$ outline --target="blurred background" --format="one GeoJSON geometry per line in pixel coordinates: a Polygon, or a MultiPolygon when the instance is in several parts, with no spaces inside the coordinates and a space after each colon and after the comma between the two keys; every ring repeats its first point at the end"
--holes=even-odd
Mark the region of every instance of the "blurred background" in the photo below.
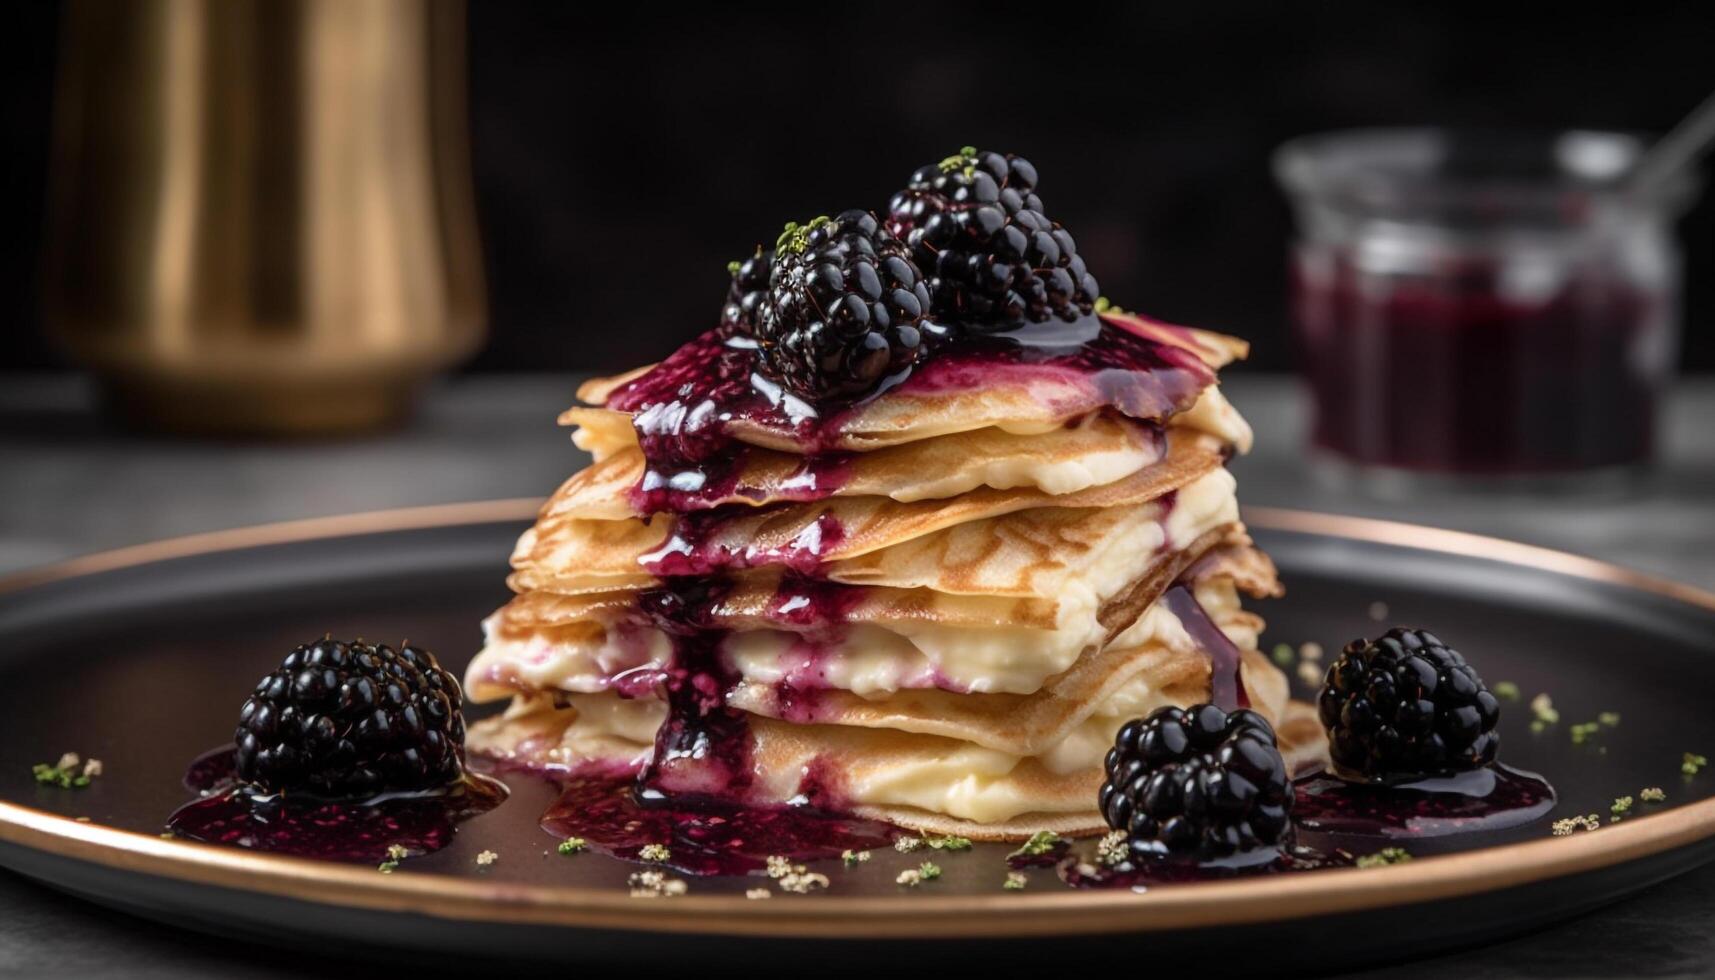
{"type": "MultiPolygon", "coordinates": [[[[1288,208],[1268,169],[1271,150],[1304,132],[1353,126],[1431,124],[1476,128],[1665,130],[1715,85],[1707,54],[1715,19],[1705,4],[1629,6],[1623,27],[1610,8],[1559,5],[1548,18],[1540,8],[1439,3],[1357,4],[1108,4],[1059,8],[1047,19],[1040,4],[795,4],[722,4],[665,17],[651,6],[485,1],[468,10],[469,151],[487,287],[487,337],[463,371],[611,370],[655,358],[717,315],[727,263],[792,219],[853,206],[880,207],[912,170],[967,143],[1024,154],[1038,165],[1049,210],[1074,233],[1106,293],[1130,308],[1246,336],[1257,346],[1247,371],[1291,368],[1286,312],[1288,208]]],[[[63,370],[70,364],[39,330],[52,104],[64,26],[58,3],[12,3],[1,45],[6,220],[0,222],[0,369],[63,370]]],[[[1686,277],[1684,367],[1715,370],[1715,276],[1686,277]]],[[[1688,269],[1715,262],[1715,208],[1696,208],[1681,224],[1688,269]]]]}
{"type": "Polygon", "coordinates": [[[717,320],[730,261],[773,239],[783,222],[858,205],[880,209],[915,169],[969,143],[1032,159],[1049,214],[1069,227],[1108,297],[1132,310],[1246,337],[1254,355],[1223,381],[1259,434],[1257,452],[1236,464],[1247,501],[1417,520],[1537,541],[1715,582],[1693,528],[1715,525],[1715,256],[1715,206],[1699,202],[1702,169],[1681,172],[1671,193],[1619,194],[1616,175],[1714,89],[1715,8],[1681,3],[1553,10],[1437,3],[1337,4],[1042,4],[725,4],[668,14],[646,5],[434,0],[32,0],[11,5],[1,37],[0,294],[0,570],[162,536],[283,518],[547,492],[580,462],[553,421],[581,378],[653,361],[717,320]],[[1429,127],[1480,135],[1468,146],[1387,142],[1379,165],[1359,145],[1299,142],[1295,165],[1276,151],[1307,134],[1375,127],[1429,127]],[[1571,174],[1562,135],[1575,129],[1637,134],[1596,146],[1571,174]]]}

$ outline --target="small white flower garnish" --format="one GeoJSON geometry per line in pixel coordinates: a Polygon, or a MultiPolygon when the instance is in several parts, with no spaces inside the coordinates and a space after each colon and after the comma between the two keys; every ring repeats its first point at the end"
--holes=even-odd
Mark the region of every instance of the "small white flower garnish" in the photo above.
{"type": "Polygon", "coordinates": [[[1121,863],[1128,858],[1128,837],[1125,832],[1115,830],[1104,836],[1097,844],[1097,859],[1102,865],[1112,866],[1121,863]]]}
{"type": "Polygon", "coordinates": [[[689,888],[683,879],[670,878],[658,869],[632,873],[628,878],[631,898],[652,898],[675,897],[685,894],[689,888]]]}
{"type": "Polygon", "coordinates": [[[806,894],[815,890],[828,888],[830,881],[827,876],[806,870],[801,864],[793,868],[791,872],[777,880],[781,891],[799,894],[806,894]]]}

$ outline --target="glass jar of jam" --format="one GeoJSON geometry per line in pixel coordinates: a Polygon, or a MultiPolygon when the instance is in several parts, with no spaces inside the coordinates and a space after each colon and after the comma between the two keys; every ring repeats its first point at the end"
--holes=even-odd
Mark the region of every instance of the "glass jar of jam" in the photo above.
{"type": "Polygon", "coordinates": [[[1345,131],[1301,138],[1278,151],[1275,170],[1295,209],[1299,229],[1289,262],[1296,347],[1314,394],[1313,444],[1366,472],[1509,478],[1632,471],[1651,459],[1658,399],[1671,374],[1677,355],[1680,259],[1671,224],[1695,192],[1687,180],[1640,194],[1626,192],[1621,183],[1643,144],[1615,133],[1573,132],[1542,138],[1462,134],[1426,129],[1345,131]]]}

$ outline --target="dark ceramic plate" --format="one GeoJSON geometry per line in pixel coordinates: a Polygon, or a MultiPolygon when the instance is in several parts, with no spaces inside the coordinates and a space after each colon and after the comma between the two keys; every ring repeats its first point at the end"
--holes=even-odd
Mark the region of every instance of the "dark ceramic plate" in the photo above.
{"type": "Polygon", "coordinates": [[[1519,829],[1412,843],[1417,860],[1401,866],[1276,875],[1130,891],[1073,891],[1038,869],[1023,892],[1001,891],[1003,847],[939,856],[945,877],[915,891],[894,885],[896,872],[920,859],[887,851],[859,869],[826,868],[834,884],[824,893],[749,901],[741,893],[759,879],[693,880],[688,896],[663,900],[630,899],[623,883],[632,866],[598,855],[559,857],[536,821],[553,796],[546,783],[514,775],[509,803],[464,825],[452,846],[384,876],[368,866],[341,866],[162,839],[164,818],[188,796],[179,783],[187,761],[229,737],[241,697],[294,644],[323,633],[412,639],[460,670],[477,645],[477,621],[504,599],[505,556],[535,503],[511,501],[365,515],[209,535],[100,555],[0,582],[0,864],[93,901],[193,928],[332,950],[401,950],[562,962],[611,961],[831,963],[1064,960],[1071,947],[1146,945],[1152,969],[1218,947],[1226,967],[1319,968],[1482,941],[1594,908],[1715,857],[1715,771],[1682,777],[1682,753],[1715,749],[1705,692],[1715,689],[1715,596],[1567,555],[1445,531],[1303,513],[1255,511],[1246,516],[1291,589],[1287,599],[1265,605],[1269,643],[1316,641],[1332,652],[1349,637],[1378,631],[1371,604],[1386,603],[1388,621],[1431,626],[1475,661],[1488,679],[1551,693],[1564,721],[1533,735],[1524,703],[1506,706],[1502,758],[1548,776],[1561,795],[1553,813],[1519,829]],[[1608,811],[1614,798],[1659,785],[1668,799],[1595,832],[1551,839],[1553,818],[1608,811]],[[104,759],[106,773],[82,791],[39,786],[30,766],[70,750],[104,759]],[[1622,721],[1575,745],[1568,728],[1611,711],[1622,721]],[[485,870],[473,860],[485,848],[501,858],[485,870]]]}

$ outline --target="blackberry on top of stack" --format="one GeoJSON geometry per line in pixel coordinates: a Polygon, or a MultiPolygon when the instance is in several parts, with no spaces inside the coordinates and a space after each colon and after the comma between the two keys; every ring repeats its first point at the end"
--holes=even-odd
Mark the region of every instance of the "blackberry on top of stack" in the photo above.
{"type": "Polygon", "coordinates": [[[980,332],[1000,331],[1052,319],[1073,320],[1091,313],[1100,293],[1097,281],[1087,270],[1070,233],[1047,216],[1037,190],[1037,170],[1023,157],[967,147],[937,163],[918,168],[905,188],[894,195],[888,206],[887,229],[908,244],[911,254],[927,276],[936,316],[980,332]]]}
{"type": "Polygon", "coordinates": [[[832,219],[819,217],[802,226],[790,223],[777,241],[768,289],[751,329],[762,345],[764,363],[789,390],[812,400],[857,396],[870,392],[890,376],[899,376],[919,363],[939,334],[924,321],[931,295],[918,268],[907,258],[905,246],[880,226],[873,213],[851,209],[832,219]]]}

